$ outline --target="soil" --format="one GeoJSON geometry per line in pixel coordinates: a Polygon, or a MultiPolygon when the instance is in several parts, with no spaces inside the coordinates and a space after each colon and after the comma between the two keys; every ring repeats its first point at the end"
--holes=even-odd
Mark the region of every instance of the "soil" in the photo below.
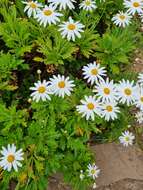
{"type": "Polygon", "coordinates": [[[111,184],[108,186],[101,187],[96,189],[97,190],[142,190],[143,188],[143,180],[139,180],[127,179],[123,179],[125,180],[121,180],[115,183],[111,184]]]}
{"type": "Polygon", "coordinates": [[[64,183],[62,179],[62,175],[58,174],[55,175],[55,176],[49,179],[49,185],[47,190],[72,190],[69,186],[64,183]]]}
{"type": "MultiPolygon", "coordinates": [[[[96,190],[142,190],[143,188],[143,180],[138,180],[128,179],[124,179],[109,185],[110,186],[103,186],[98,188],[98,186],[96,190]]],[[[55,186],[55,183],[51,184],[53,185],[50,184],[50,188],[49,186],[48,190],[71,190],[70,188],[65,186],[66,185],[61,185],[57,186],[57,182],[55,186]]]]}
{"type": "Polygon", "coordinates": [[[133,64],[131,67],[131,69],[132,71],[137,73],[142,72],[143,72],[143,52],[140,50],[136,50],[135,52],[133,64]]]}

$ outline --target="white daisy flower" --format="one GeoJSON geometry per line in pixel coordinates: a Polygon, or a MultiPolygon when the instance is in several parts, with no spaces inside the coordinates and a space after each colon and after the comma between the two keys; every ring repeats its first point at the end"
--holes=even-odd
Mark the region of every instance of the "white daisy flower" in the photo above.
{"type": "Polygon", "coordinates": [[[57,76],[53,75],[53,78],[50,78],[50,87],[53,93],[54,94],[64,98],[65,95],[69,96],[71,95],[71,91],[73,91],[73,90],[74,85],[75,87],[74,82],[75,81],[69,80],[69,77],[64,78],[66,77],[62,75],[63,76],[59,75],[57,76]]]}
{"type": "Polygon", "coordinates": [[[91,96],[85,96],[85,100],[81,100],[82,105],[80,105],[76,106],[77,111],[82,114],[82,117],[86,117],[86,120],[89,120],[91,118],[93,120],[94,120],[95,114],[100,115],[100,111],[101,111],[100,107],[100,103],[96,100],[95,101],[95,97],[91,96]]]}
{"type": "Polygon", "coordinates": [[[117,88],[119,100],[119,102],[125,104],[126,102],[128,106],[134,103],[135,102],[135,98],[137,97],[138,88],[135,84],[134,86],[134,81],[131,81],[131,83],[128,79],[126,82],[123,78],[123,80],[118,83],[120,84],[117,84],[117,88]]]}
{"type": "Polygon", "coordinates": [[[140,13],[138,14],[143,13],[143,1],[141,0],[124,0],[124,4],[126,8],[128,8],[127,12],[130,14],[134,15],[136,13],[140,13]]]}
{"type": "Polygon", "coordinates": [[[143,110],[143,87],[141,87],[137,90],[139,91],[135,94],[137,94],[135,98],[135,104],[138,109],[139,107],[142,112],[143,110]]]}
{"type": "Polygon", "coordinates": [[[100,171],[100,170],[93,162],[92,166],[90,163],[88,166],[87,173],[88,171],[88,176],[92,177],[93,179],[98,178],[100,171]]]}
{"type": "Polygon", "coordinates": [[[139,73],[138,78],[138,83],[141,85],[143,85],[143,73],[139,73]]]}
{"type": "Polygon", "coordinates": [[[83,170],[80,171],[80,176],[79,176],[81,181],[84,179],[85,175],[83,174],[83,170]]]}
{"type": "Polygon", "coordinates": [[[79,6],[81,10],[82,9],[88,11],[92,11],[97,8],[95,1],[91,0],[85,0],[81,2],[79,6]]]}
{"type": "Polygon", "coordinates": [[[27,1],[22,1],[23,4],[27,4],[26,5],[24,9],[24,12],[27,12],[28,17],[31,17],[33,15],[34,17],[34,19],[37,13],[40,9],[42,7],[43,7],[41,3],[39,3],[36,1],[31,1],[25,2],[27,1]]]}
{"type": "Polygon", "coordinates": [[[34,91],[31,95],[34,101],[39,102],[40,98],[43,102],[44,101],[48,100],[46,99],[51,100],[50,96],[48,95],[53,93],[50,91],[49,82],[48,82],[45,80],[42,81],[44,82],[39,81],[36,83],[34,83],[35,87],[30,87],[30,90],[34,91]]]}
{"type": "Polygon", "coordinates": [[[101,105],[102,112],[101,113],[102,117],[104,117],[106,121],[113,120],[117,119],[117,114],[120,113],[119,108],[115,102],[107,102],[101,105]]]}
{"type": "Polygon", "coordinates": [[[124,131],[126,132],[122,133],[122,137],[121,135],[119,138],[120,143],[124,145],[125,146],[132,145],[135,138],[135,136],[133,135],[134,134],[128,131],[124,131]]]}
{"type": "Polygon", "coordinates": [[[8,171],[9,173],[12,169],[12,168],[16,171],[18,171],[18,167],[20,167],[23,165],[19,162],[23,160],[24,160],[23,155],[24,154],[22,150],[23,149],[18,149],[20,150],[16,151],[16,147],[13,143],[12,145],[8,144],[7,148],[4,147],[3,146],[1,151],[2,157],[0,157],[0,167],[4,168],[3,169],[8,171]]]}
{"type": "Polygon", "coordinates": [[[67,37],[68,41],[73,40],[71,41],[75,41],[75,37],[78,36],[76,37],[81,38],[81,34],[79,33],[84,32],[83,29],[85,26],[78,21],[75,22],[70,16],[69,19],[67,22],[62,22],[64,23],[60,25],[60,27],[59,31],[60,31],[63,38],[67,37]]]}
{"type": "Polygon", "coordinates": [[[142,111],[138,111],[135,116],[136,119],[139,124],[142,124],[143,122],[143,112],[142,111]]]}
{"type": "Polygon", "coordinates": [[[132,17],[133,16],[131,16],[127,13],[125,13],[121,11],[119,11],[119,13],[115,15],[112,19],[112,20],[116,25],[120,27],[124,27],[130,24],[131,21],[130,21],[132,17]]]}
{"type": "Polygon", "coordinates": [[[77,1],[74,0],[48,0],[49,4],[50,2],[51,4],[56,6],[57,7],[58,5],[60,10],[64,9],[64,10],[68,7],[70,9],[74,9],[74,7],[73,3],[77,1]]]}
{"type": "Polygon", "coordinates": [[[51,5],[47,6],[45,4],[45,8],[44,6],[43,10],[39,10],[35,18],[37,19],[37,20],[40,24],[41,25],[43,24],[45,28],[47,24],[52,25],[50,24],[55,24],[61,20],[58,18],[64,14],[62,14],[56,11],[56,7],[55,7],[51,5]]]}
{"type": "Polygon", "coordinates": [[[87,81],[89,84],[90,82],[92,86],[93,84],[98,82],[98,80],[103,80],[102,76],[106,76],[106,72],[105,67],[100,67],[100,64],[96,64],[96,62],[92,62],[94,63],[90,63],[86,66],[84,66],[82,70],[83,70],[84,79],[87,79],[87,81]]]}
{"type": "Polygon", "coordinates": [[[114,84],[112,79],[110,82],[108,77],[106,80],[107,81],[101,80],[96,84],[94,89],[93,92],[95,92],[97,97],[98,97],[99,100],[103,102],[109,101],[113,102],[111,101],[116,101],[118,99],[117,94],[116,86],[114,84]]]}

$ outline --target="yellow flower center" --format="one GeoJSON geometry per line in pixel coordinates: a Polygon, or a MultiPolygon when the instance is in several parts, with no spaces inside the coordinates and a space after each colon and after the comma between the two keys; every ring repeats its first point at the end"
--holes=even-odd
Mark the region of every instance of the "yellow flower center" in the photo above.
{"type": "Polygon", "coordinates": [[[129,141],[129,137],[125,137],[125,140],[128,141],[129,141]]]}
{"type": "Polygon", "coordinates": [[[91,2],[92,1],[89,0],[85,1],[85,5],[88,6],[92,5],[91,4],[91,2]]]}
{"type": "Polygon", "coordinates": [[[44,15],[49,16],[51,16],[53,12],[50,10],[44,10],[43,13],[44,11],[44,15]]]}
{"type": "Polygon", "coordinates": [[[112,106],[108,105],[106,108],[106,109],[108,112],[112,112],[113,110],[112,106]]]}
{"type": "Polygon", "coordinates": [[[58,84],[59,89],[60,88],[64,88],[65,86],[65,82],[64,81],[60,81],[58,84]]]}
{"type": "Polygon", "coordinates": [[[121,20],[124,20],[126,18],[125,15],[121,15],[119,16],[121,20]]]}
{"type": "Polygon", "coordinates": [[[94,108],[94,104],[92,103],[88,103],[87,106],[89,110],[93,110],[94,108]]]}
{"type": "Polygon", "coordinates": [[[32,9],[36,9],[37,7],[36,3],[32,2],[31,1],[30,6],[32,9]]]}
{"type": "Polygon", "coordinates": [[[110,89],[108,88],[104,88],[104,93],[107,95],[111,94],[110,93],[110,89]]]}
{"type": "Polygon", "coordinates": [[[127,88],[124,90],[124,91],[127,96],[130,96],[132,93],[131,89],[127,88]]]}
{"type": "Polygon", "coordinates": [[[92,169],[91,172],[92,175],[96,174],[96,170],[94,169],[92,169]]]}
{"type": "Polygon", "coordinates": [[[11,154],[9,156],[8,154],[7,160],[10,164],[11,163],[15,160],[15,156],[11,154]]]}
{"type": "Polygon", "coordinates": [[[139,7],[140,6],[139,2],[134,2],[133,5],[135,8],[139,7]]]}
{"type": "Polygon", "coordinates": [[[75,30],[76,26],[75,24],[69,24],[68,27],[69,30],[75,30]]]}
{"type": "Polygon", "coordinates": [[[98,70],[96,69],[92,69],[91,72],[92,75],[97,75],[98,74],[98,70]]]}
{"type": "Polygon", "coordinates": [[[41,93],[45,93],[46,89],[45,86],[41,86],[38,88],[38,92],[41,93]]]}
{"type": "Polygon", "coordinates": [[[140,98],[141,102],[143,102],[143,96],[140,98]]]}

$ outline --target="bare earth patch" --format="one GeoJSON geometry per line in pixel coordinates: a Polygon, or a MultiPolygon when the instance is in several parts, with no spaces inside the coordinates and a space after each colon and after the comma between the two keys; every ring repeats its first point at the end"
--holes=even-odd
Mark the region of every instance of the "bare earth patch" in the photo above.
{"type": "Polygon", "coordinates": [[[143,52],[141,50],[137,50],[136,49],[133,63],[133,67],[132,65],[131,70],[137,73],[142,72],[143,72],[143,52]]]}
{"type": "Polygon", "coordinates": [[[96,189],[98,190],[142,190],[143,188],[143,179],[142,181],[138,180],[128,179],[123,179],[125,180],[121,180],[115,183],[108,185],[110,186],[106,186],[98,188],[96,189]]]}

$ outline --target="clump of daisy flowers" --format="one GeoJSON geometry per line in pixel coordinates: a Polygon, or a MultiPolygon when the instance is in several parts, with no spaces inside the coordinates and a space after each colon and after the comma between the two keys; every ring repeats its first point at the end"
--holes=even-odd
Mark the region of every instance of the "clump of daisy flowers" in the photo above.
{"type": "MultiPolygon", "coordinates": [[[[43,27],[47,27],[50,25],[55,24],[53,25],[58,25],[59,28],[58,31],[61,32],[61,36],[69,41],[75,41],[76,38],[81,38],[82,34],[84,31],[85,25],[80,22],[79,20],[73,20],[75,19],[70,16],[69,16],[68,20],[64,21],[61,24],[61,20],[60,18],[64,16],[60,11],[68,9],[71,10],[75,8],[74,2],[75,3],[77,2],[74,0],[50,0],[45,4],[40,3],[37,1],[23,1],[21,2],[25,5],[24,12],[26,12],[29,18],[33,16],[36,19],[39,24],[45,26],[43,27]]],[[[83,10],[84,11],[90,12],[94,11],[97,7],[96,2],[92,0],[84,0],[80,3],[79,4],[79,9],[83,10]]]]}
{"type": "MultiPolygon", "coordinates": [[[[93,90],[93,94],[88,96],[86,95],[80,100],[80,104],[76,106],[76,109],[79,114],[87,120],[95,120],[96,117],[100,117],[107,121],[118,119],[118,115],[120,114],[120,104],[124,104],[127,106],[135,106],[138,108],[143,109],[143,91],[141,83],[141,77],[140,79],[141,74],[139,74],[139,80],[137,84],[133,81],[125,80],[123,79],[117,83],[115,83],[107,77],[107,72],[105,68],[95,62],[89,64],[83,67],[83,78],[92,86],[93,90]]],[[[74,81],[69,78],[62,75],[53,75],[48,81],[44,80],[41,82],[40,80],[34,84],[35,86],[29,89],[33,91],[31,94],[32,99],[37,102],[41,101],[51,100],[51,96],[54,95],[64,98],[66,96],[70,96],[75,86],[74,81]]]]}
{"type": "Polygon", "coordinates": [[[76,106],[76,109],[79,114],[87,120],[95,120],[96,117],[100,117],[107,121],[118,119],[118,115],[120,114],[120,104],[126,104],[126,106],[135,105],[138,107],[142,105],[141,104],[139,100],[141,100],[142,92],[141,88],[133,81],[125,80],[123,79],[117,83],[114,83],[114,81],[109,79],[107,75],[107,72],[105,68],[95,62],[91,63],[87,64],[89,65],[83,67],[83,78],[91,85],[93,89],[93,93],[92,95],[83,97],[80,104],[76,106]]]}
{"type": "MultiPolygon", "coordinates": [[[[62,21],[64,22],[60,23],[60,17],[65,16],[59,11],[67,9],[74,9],[74,3],[77,1],[73,0],[51,0],[45,5],[41,4],[36,1],[29,1],[31,2],[21,1],[26,5],[24,9],[24,12],[26,12],[28,16],[29,17],[33,16],[39,23],[39,24],[44,26],[45,27],[46,27],[53,24],[56,25],[58,25],[59,29],[57,30],[62,33],[61,34],[63,38],[67,38],[68,41],[75,41],[76,37],[79,38],[81,38],[81,33],[85,31],[83,29],[86,27],[79,21],[74,20],[71,16],[69,17],[67,21],[62,21]]],[[[91,10],[96,8],[95,2],[89,1],[89,0],[80,4],[79,7],[88,10],[92,11],[91,10]]]]}
{"type": "MultiPolygon", "coordinates": [[[[70,96],[72,91],[73,91],[73,87],[75,87],[74,81],[70,80],[69,77],[66,77],[62,75],[53,75],[53,77],[49,79],[49,81],[44,80],[41,82],[40,80],[35,83],[34,82],[34,87],[30,87],[30,90],[32,90],[31,96],[33,100],[34,101],[39,102],[40,100],[44,101],[48,100],[52,100],[51,99],[50,95],[56,95],[63,98],[66,96],[64,95],[70,96]]],[[[38,74],[39,72],[39,75],[42,73],[37,71],[38,74]]]]}
{"type": "MultiPolygon", "coordinates": [[[[131,106],[135,106],[140,109],[142,113],[143,107],[143,86],[142,73],[139,74],[137,83],[128,80],[122,79],[116,83],[112,80],[108,78],[106,69],[99,64],[95,62],[88,64],[82,68],[83,74],[83,79],[89,83],[93,89],[93,93],[90,95],[86,95],[80,100],[80,104],[75,106],[75,108],[79,115],[87,120],[95,120],[98,116],[108,122],[118,119],[120,112],[120,105],[131,106]]],[[[42,101],[50,100],[51,96],[55,95],[60,97],[65,98],[65,96],[70,96],[73,91],[75,87],[74,81],[69,78],[62,75],[53,75],[48,81],[44,80],[41,83],[40,79],[37,83],[34,83],[35,86],[29,89],[33,91],[31,95],[32,99],[37,102],[42,101]]],[[[130,132],[125,131],[119,139],[120,142],[125,146],[132,145],[134,138],[133,134],[129,133],[130,132]]],[[[142,115],[143,114],[139,114],[135,116],[140,124],[142,121],[142,115]]],[[[83,172],[81,174],[81,178],[84,178],[83,172]]]]}
{"type": "MultiPolygon", "coordinates": [[[[49,0],[45,6],[37,1],[21,1],[26,5],[23,12],[27,12],[28,17],[34,16],[32,17],[36,18],[39,23],[45,27],[52,24],[56,24],[60,21],[60,17],[65,15],[59,12],[67,9],[71,10],[75,9],[75,7],[74,3],[77,1],[73,0],[49,0]]],[[[141,18],[142,21],[143,9],[143,1],[141,0],[123,0],[124,10],[120,10],[117,14],[113,16],[112,20],[114,24],[120,27],[124,27],[128,26],[131,22],[131,20],[135,14],[138,14],[141,18]]],[[[83,28],[85,27],[80,21],[76,21],[71,17],[69,17],[69,20],[64,22],[60,25],[59,31],[60,31],[63,37],[67,37],[68,41],[69,40],[75,41],[75,37],[81,37],[80,33],[83,32],[83,28]]],[[[97,8],[96,1],[90,0],[83,0],[79,5],[79,9],[83,10],[84,11],[91,12],[95,10],[97,8]]],[[[99,1],[102,2],[106,2],[104,1],[99,1]]]]}
{"type": "Polygon", "coordinates": [[[120,27],[124,27],[123,28],[127,26],[131,23],[131,19],[133,18],[135,14],[137,14],[141,17],[141,21],[142,21],[143,7],[143,1],[141,0],[124,0],[123,4],[124,6],[124,10],[120,10],[117,14],[113,16],[112,20],[114,23],[116,25],[120,27]]]}

